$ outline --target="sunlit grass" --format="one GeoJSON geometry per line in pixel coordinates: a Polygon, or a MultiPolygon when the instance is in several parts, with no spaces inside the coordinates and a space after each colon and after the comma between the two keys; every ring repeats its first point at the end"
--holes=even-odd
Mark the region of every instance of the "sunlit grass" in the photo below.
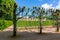
{"type": "MultiPolygon", "coordinates": [[[[24,21],[20,20],[17,22],[17,26],[20,27],[24,27],[35,26],[39,26],[39,21],[24,21]]],[[[47,26],[52,25],[53,21],[51,20],[47,20],[43,22],[42,23],[43,26],[47,26]]]]}

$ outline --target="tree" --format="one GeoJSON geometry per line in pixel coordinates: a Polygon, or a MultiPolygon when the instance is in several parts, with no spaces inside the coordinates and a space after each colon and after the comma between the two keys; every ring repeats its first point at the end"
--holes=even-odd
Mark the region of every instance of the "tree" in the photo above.
{"type": "Polygon", "coordinates": [[[58,19],[59,21],[59,16],[60,10],[56,9],[57,10],[51,9],[50,10],[53,21],[57,21],[55,23],[56,27],[56,31],[59,32],[59,25],[58,27],[59,24],[58,19]]]}
{"type": "Polygon", "coordinates": [[[43,8],[40,9],[39,7],[39,13],[40,13],[39,17],[40,21],[40,34],[42,34],[42,18],[45,13],[45,9],[43,8]]]}
{"type": "Polygon", "coordinates": [[[17,7],[15,2],[13,1],[15,0],[0,0],[0,17],[4,19],[3,20],[7,18],[8,16],[9,19],[13,19],[14,28],[13,32],[13,36],[16,36],[16,13],[15,15],[16,11],[16,7],[17,7]],[[14,12],[13,13],[13,11],[14,11],[14,12]]]}
{"type": "Polygon", "coordinates": [[[11,19],[13,18],[12,13],[13,15],[13,9],[14,7],[13,6],[15,2],[13,1],[15,0],[8,0],[10,1],[6,0],[1,0],[0,3],[0,11],[1,11],[5,12],[3,13],[0,12],[0,15],[4,14],[5,19],[4,17],[5,20],[7,17],[6,18],[7,14],[11,16],[7,16],[11,19]]]}
{"type": "Polygon", "coordinates": [[[40,30],[40,34],[42,34],[42,20],[43,16],[45,13],[45,9],[43,8],[37,7],[33,7],[34,9],[33,13],[37,13],[39,17],[40,27],[39,26],[40,30]]]}
{"type": "Polygon", "coordinates": [[[55,16],[56,14],[56,19],[57,25],[56,23],[57,29],[56,31],[59,32],[59,16],[60,10],[56,9],[55,14],[56,12],[55,16]]]}
{"type": "Polygon", "coordinates": [[[13,26],[14,24],[13,32],[13,36],[16,36],[16,21],[17,23],[16,18],[16,10],[17,6],[15,2],[14,7],[13,18],[13,26]]]}
{"type": "Polygon", "coordinates": [[[54,23],[52,23],[54,27],[56,18],[55,14],[55,10],[51,8],[49,9],[50,17],[53,22],[54,23]]]}

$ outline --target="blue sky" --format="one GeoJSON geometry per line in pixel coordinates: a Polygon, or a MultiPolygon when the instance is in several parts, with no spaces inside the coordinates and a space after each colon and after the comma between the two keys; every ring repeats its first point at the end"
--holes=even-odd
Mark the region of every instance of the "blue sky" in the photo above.
{"type": "Polygon", "coordinates": [[[49,7],[54,8],[58,8],[59,10],[60,6],[60,0],[15,0],[15,1],[18,5],[19,6],[21,7],[24,6],[32,8],[33,6],[37,6],[47,8],[51,8],[49,7]]]}

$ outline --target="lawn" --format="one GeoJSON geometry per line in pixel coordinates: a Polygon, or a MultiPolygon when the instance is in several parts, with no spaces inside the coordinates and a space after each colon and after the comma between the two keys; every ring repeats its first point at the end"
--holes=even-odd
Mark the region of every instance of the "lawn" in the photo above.
{"type": "MultiPolygon", "coordinates": [[[[39,21],[28,21],[24,20],[26,21],[22,20],[18,20],[20,21],[17,21],[17,27],[28,27],[39,26],[39,21]]],[[[8,20],[4,20],[4,23],[3,20],[0,20],[0,30],[2,30],[12,25],[12,21],[8,20]]],[[[47,26],[52,25],[53,21],[52,20],[48,20],[43,22],[42,23],[43,26],[47,26]]]]}
{"type": "Polygon", "coordinates": [[[12,25],[12,21],[8,20],[3,20],[5,21],[1,20],[0,21],[0,30],[2,30],[12,25]]]}
{"type": "Polygon", "coordinates": [[[53,21],[51,20],[46,20],[48,21],[44,21],[42,25],[45,26],[53,25],[53,21]]]}
{"type": "MultiPolygon", "coordinates": [[[[17,22],[17,26],[20,27],[24,27],[35,26],[39,26],[39,21],[24,21],[20,20],[17,22]]],[[[52,25],[53,21],[52,20],[48,20],[43,22],[42,23],[43,26],[47,26],[52,25]]]]}

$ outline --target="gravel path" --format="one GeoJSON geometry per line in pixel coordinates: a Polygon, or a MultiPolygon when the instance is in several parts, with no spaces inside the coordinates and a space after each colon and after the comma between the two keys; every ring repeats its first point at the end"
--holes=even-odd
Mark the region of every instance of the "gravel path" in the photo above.
{"type": "Polygon", "coordinates": [[[39,30],[37,29],[29,29],[25,30],[27,29],[23,30],[17,30],[17,36],[16,37],[12,37],[13,31],[12,33],[13,29],[13,26],[12,26],[8,27],[9,28],[2,30],[4,31],[0,31],[0,40],[60,40],[60,32],[55,32],[55,28],[43,28],[43,34],[38,34],[39,30]]]}

